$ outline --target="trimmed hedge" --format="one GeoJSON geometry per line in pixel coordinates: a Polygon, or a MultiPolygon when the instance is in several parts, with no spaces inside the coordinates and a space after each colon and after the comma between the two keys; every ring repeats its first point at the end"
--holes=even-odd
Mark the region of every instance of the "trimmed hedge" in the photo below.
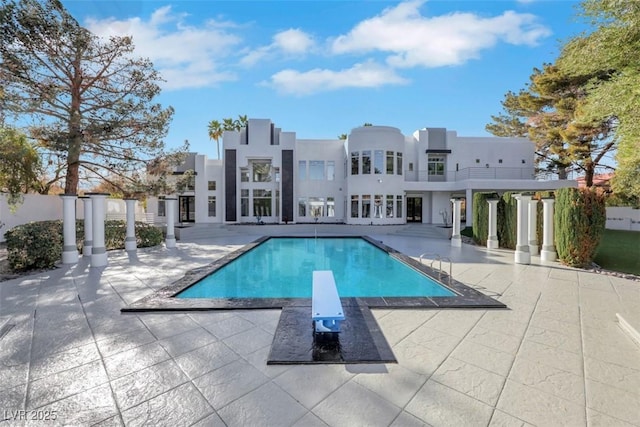
{"type": "Polygon", "coordinates": [[[488,234],[488,220],[489,206],[487,199],[495,196],[495,193],[475,193],[473,196],[473,238],[477,245],[486,245],[488,234]]]}
{"type": "Polygon", "coordinates": [[[498,202],[497,231],[497,235],[500,247],[504,248],[515,249],[517,241],[517,200],[512,196],[520,193],[512,192],[505,192],[498,202]]]}
{"type": "Polygon", "coordinates": [[[605,199],[602,193],[589,189],[563,188],[556,191],[556,197],[554,218],[555,244],[560,261],[569,266],[582,267],[589,265],[594,259],[596,251],[604,232],[606,220],[606,214],[605,199]]]}
{"type": "MultiPolygon", "coordinates": [[[[7,257],[11,269],[15,271],[25,271],[35,269],[53,268],[61,260],[63,245],[63,228],[61,219],[54,221],[46,221],[34,222],[17,226],[6,232],[5,236],[7,245],[7,257]]],[[[107,250],[123,249],[126,236],[126,221],[108,220],[105,224],[105,246],[107,250]]],[[[135,234],[138,247],[149,247],[161,244],[163,239],[162,229],[142,222],[135,222],[135,234]]],[[[76,244],[80,251],[84,240],[84,221],[76,221],[76,244]]]]}

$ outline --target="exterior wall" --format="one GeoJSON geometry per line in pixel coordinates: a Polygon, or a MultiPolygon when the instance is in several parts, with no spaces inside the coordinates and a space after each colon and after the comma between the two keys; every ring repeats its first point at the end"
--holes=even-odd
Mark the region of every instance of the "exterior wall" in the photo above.
{"type": "Polygon", "coordinates": [[[294,179],[296,183],[294,193],[294,222],[313,222],[317,216],[319,222],[343,222],[345,218],[344,205],[343,201],[346,184],[344,173],[344,144],[342,140],[298,140],[294,154],[294,179]],[[333,162],[333,172],[330,171],[329,162],[333,162]],[[314,172],[322,170],[320,174],[311,172],[314,167],[314,172]],[[329,174],[333,174],[333,179],[329,179],[329,174]]]}
{"type": "Polygon", "coordinates": [[[640,209],[634,209],[631,207],[606,207],[606,229],[640,231],[640,209]]]}
{"type": "MultiPolygon", "coordinates": [[[[202,223],[252,223],[259,219],[266,223],[299,222],[343,222],[349,224],[406,224],[407,196],[420,197],[422,201],[422,223],[444,224],[442,213],[446,211],[449,224],[452,217],[450,198],[467,197],[466,220],[468,225],[472,220],[472,194],[476,191],[524,191],[547,190],[576,185],[575,181],[541,181],[533,179],[534,145],[525,138],[459,137],[455,131],[448,131],[444,128],[424,128],[406,137],[399,129],[386,126],[365,126],[352,129],[347,140],[313,140],[297,139],[295,132],[284,132],[266,119],[249,119],[247,129],[225,132],[223,136],[224,160],[208,160],[203,154],[190,158],[180,170],[194,169],[196,173],[195,191],[182,194],[195,196],[195,221],[202,223]],[[271,166],[271,179],[254,178],[254,167],[266,163],[271,166]],[[216,197],[216,216],[208,216],[208,196],[216,197]],[[208,181],[216,181],[216,190],[208,190],[208,181]],[[334,171],[333,179],[328,178],[330,161],[334,171]],[[265,201],[265,193],[270,194],[271,200],[265,201]]],[[[150,202],[148,211],[157,213],[157,206],[150,202]]]]}
{"type": "Polygon", "coordinates": [[[352,130],[347,141],[347,202],[348,210],[345,222],[352,224],[401,224],[405,222],[405,206],[403,185],[405,180],[404,176],[405,164],[405,138],[398,128],[384,126],[364,126],[352,130]],[[352,196],[358,197],[359,211],[360,215],[357,219],[352,216],[352,196]],[[352,172],[352,157],[354,153],[358,153],[359,169],[357,175],[352,172]],[[392,163],[394,168],[389,174],[387,168],[387,155],[389,151],[393,153],[392,163]],[[370,170],[368,174],[364,169],[364,152],[369,153],[370,170]],[[392,196],[394,208],[388,215],[387,202],[387,196],[392,196]],[[402,196],[403,212],[397,213],[397,196],[402,196]],[[376,167],[376,152],[383,154],[381,168],[376,167]],[[398,153],[402,158],[402,166],[398,172],[398,153]],[[369,216],[363,217],[368,210],[369,216]],[[366,209],[367,200],[370,206],[366,209]]]}
{"type": "MultiPolygon", "coordinates": [[[[0,242],[5,242],[4,234],[13,227],[35,221],[62,220],[63,216],[62,207],[62,199],[57,195],[25,194],[23,203],[17,206],[13,213],[8,205],[6,195],[0,195],[0,224],[4,224],[0,229],[0,242]]],[[[107,199],[105,207],[106,219],[122,220],[126,220],[126,205],[124,201],[119,199],[107,199]]],[[[153,215],[146,215],[145,211],[141,203],[137,202],[135,209],[135,215],[136,221],[147,221],[153,215]]],[[[84,203],[79,197],[76,202],[76,219],[84,219],[84,203]]]]}

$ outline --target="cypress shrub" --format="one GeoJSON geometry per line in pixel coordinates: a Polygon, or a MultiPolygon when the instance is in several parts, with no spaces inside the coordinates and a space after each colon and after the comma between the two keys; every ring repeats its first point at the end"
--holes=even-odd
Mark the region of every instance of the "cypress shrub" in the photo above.
{"type": "Polygon", "coordinates": [[[487,199],[494,195],[496,193],[475,193],[473,197],[473,237],[475,242],[480,245],[486,245],[488,234],[488,218],[489,206],[487,199]]]}
{"type": "Polygon", "coordinates": [[[505,192],[498,203],[497,232],[500,247],[504,248],[515,249],[517,241],[517,200],[512,196],[520,193],[509,192],[505,192]]]}
{"type": "Polygon", "coordinates": [[[555,245],[560,261],[569,266],[582,267],[589,265],[593,260],[604,231],[606,219],[605,199],[602,193],[591,189],[562,188],[557,191],[554,216],[555,245]]]}

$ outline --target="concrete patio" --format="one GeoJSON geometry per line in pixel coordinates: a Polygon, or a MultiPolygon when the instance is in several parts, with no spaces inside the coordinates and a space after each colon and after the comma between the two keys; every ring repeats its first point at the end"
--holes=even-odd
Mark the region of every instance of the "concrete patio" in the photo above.
{"type": "Polygon", "coordinates": [[[0,425],[43,425],[32,417],[53,417],[52,425],[295,426],[525,426],[640,426],[640,347],[617,325],[616,312],[638,321],[640,310],[640,282],[568,268],[556,263],[542,263],[534,255],[531,266],[513,264],[513,252],[469,246],[453,249],[446,239],[407,236],[381,227],[369,227],[369,235],[412,257],[431,251],[454,260],[453,275],[458,280],[506,303],[510,310],[372,310],[399,364],[365,365],[266,366],[266,361],[281,310],[257,310],[124,314],[119,309],[180,278],[187,270],[204,265],[256,238],[267,228],[245,227],[247,232],[178,243],[177,249],[139,249],[134,256],[122,251],[111,252],[107,268],[89,268],[86,257],[77,264],[0,283],[0,425]]]}

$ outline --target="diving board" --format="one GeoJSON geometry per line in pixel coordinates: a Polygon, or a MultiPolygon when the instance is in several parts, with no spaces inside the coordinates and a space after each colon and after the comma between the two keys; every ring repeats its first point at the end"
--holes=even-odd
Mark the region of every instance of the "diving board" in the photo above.
{"type": "Polygon", "coordinates": [[[314,325],[314,333],[335,333],[340,332],[340,323],[345,319],[344,312],[337,290],[333,274],[331,270],[321,270],[317,271],[313,271],[312,294],[312,318],[314,325]]]}

